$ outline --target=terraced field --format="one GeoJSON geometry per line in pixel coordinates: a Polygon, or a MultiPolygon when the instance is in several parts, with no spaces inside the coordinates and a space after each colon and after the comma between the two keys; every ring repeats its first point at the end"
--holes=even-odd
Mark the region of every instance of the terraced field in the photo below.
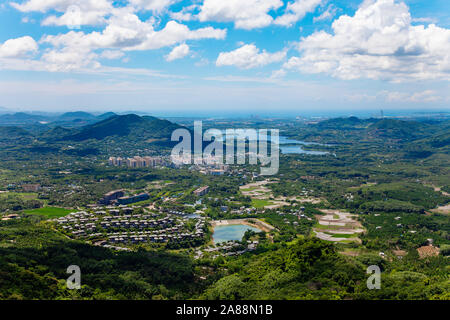
{"type": "Polygon", "coordinates": [[[358,237],[359,234],[365,231],[360,222],[356,221],[353,215],[349,213],[338,210],[324,209],[319,210],[326,214],[324,215],[317,215],[318,223],[313,229],[317,237],[323,240],[337,242],[351,242],[355,241],[359,243],[362,241],[358,237]]]}

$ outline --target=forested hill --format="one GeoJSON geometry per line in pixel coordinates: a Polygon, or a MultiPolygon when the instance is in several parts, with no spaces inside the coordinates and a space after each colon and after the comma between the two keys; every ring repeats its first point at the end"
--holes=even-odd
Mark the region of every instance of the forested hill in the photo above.
{"type": "Polygon", "coordinates": [[[420,121],[380,118],[360,119],[353,116],[348,118],[337,118],[325,120],[314,124],[310,124],[298,130],[286,133],[290,136],[305,140],[310,140],[334,144],[344,144],[358,142],[366,142],[370,143],[375,142],[392,142],[402,144],[420,140],[432,147],[442,147],[448,144],[448,136],[450,132],[450,121],[420,121]]]}
{"type": "Polygon", "coordinates": [[[73,133],[62,137],[61,140],[84,141],[82,140],[94,139],[101,140],[111,136],[126,137],[131,140],[140,139],[161,138],[165,139],[170,138],[171,132],[181,127],[166,120],[161,120],[157,118],[148,116],[141,117],[134,114],[129,114],[127,115],[116,115],[91,125],[85,126],[73,133]]]}
{"type": "MultiPolygon", "coordinates": [[[[73,122],[68,126],[62,125],[46,127],[42,125],[47,130],[29,131],[22,127],[12,126],[8,126],[0,127],[0,143],[4,148],[18,152],[24,152],[31,151],[34,153],[62,152],[77,155],[81,155],[98,154],[102,152],[107,153],[108,146],[119,146],[126,144],[130,147],[134,146],[138,149],[145,149],[150,147],[157,151],[161,149],[170,147],[174,144],[171,140],[171,135],[174,130],[182,127],[169,121],[149,116],[139,116],[134,114],[122,115],[113,114],[109,117],[98,121],[94,123],[79,127],[73,127],[73,122]],[[70,150],[67,150],[70,144],[70,150]]],[[[64,118],[70,119],[73,116],[80,116],[79,112],[64,115],[64,118]]],[[[105,114],[98,117],[103,117],[110,114],[105,114]]]]}

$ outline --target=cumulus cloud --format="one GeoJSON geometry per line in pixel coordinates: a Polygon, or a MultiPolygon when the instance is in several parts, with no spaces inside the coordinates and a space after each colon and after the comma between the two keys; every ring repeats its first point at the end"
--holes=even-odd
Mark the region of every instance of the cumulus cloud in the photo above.
{"type": "Polygon", "coordinates": [[[22,57],[29,53],[35,52],[38,50],[38,46],[34,39],[29,36],[26,36],[18,38],[6,40],[3,44],[0,44],[0,58],[17,58],[22,57]]]}
{"type": "Polygon", "coordinates": [[[154,31],[147,34],[144,41],[138,45],[125,50],[142,50],[157,49],[168,46],[188,40],[213,39],[218,39],[216,40],[224,39],[226,35],[226,29],[217,29],[210,27],[208,27],[191,30],[185,25],[178,23],[175,21],[169,21],[163,29],[159,31],[154,31]]]}
{"type": "Polygon", "coordinates": [[[162,12],[173,4],[177,2],[179,0],[129,0],[129,3],[134,6],[140,9],[157,12],[162,12]]]}
{"type": "Polygon", "coordinates": [[[198,19],[203,22],[206,21],[229,22],[234,22],[236,28],[245,29],[251,29],[269,26],[273,22],[273,18],[269,13],[269,11],[279,9],[284,3],[280,0],[225,0],[205,0],[198,15],[198,19]]]}
{"type": "Polygon", "coordinates": [[[288,3],[284,14],[276,18],[274,22],[276,24],[284,26],[290,26],[300,20],[304,18],[307,13],[314,12],[318,6],[324,2],[323,0],[296,0],[296,1],[288,3]]]}
{"type": "Polygon", "coordinates": [[[104,48],[118,48],[129,51],[136,50],[146,50],[157,49],[168,46],[188,40],[209,39],[223,39],[226,35],[226,30],[209,27],[191,30],[187,26],[174,21],[169,21],[163,29],[159,30],[155,30],[153,24],[149,21],[141,21],[138,16],[131,12],[126,12],[122,11],[108,20],[108,24],[102,32],[95,31],[87,34],[80,32],[71,31],[65,34],[45,36],[42,40],[55,46],[69,46],[88,47],[93,49],[104,48]]]}
{"type": "Polygon", "coordinates": [[[300,40],[299,47],[302,56],[292,58],[284,64],[284,69],[293,69],[308,73],[327,73],[342,79],[356,79],[360,78],[379,79],[398,81],[428,79],[450,79],[450,30],[431,24],[427,27],[422,25],[413,26],[411,17],[407,6],[402,2],[391,0],[366,0],[352,17],[344,14],[332,23],[333,34],[321,31],[300,40]]]}
{"type": "Polygon", "coordinates": [[[255,45],[251,44],[247,44],[233,51],[229,52],[221,52],[218,57],[216,61],[216,66],[235,66],[242,69],[247,69],[264,66],[271,63],[278,62],[282,61],[286,56],[286,51],[282,51],[273,53],[269,53],[264,50],[261,52],[255,45]]]}
{"type": "Polygon", "coordinates": [[[190,49],[188,45],[186,44],[182,44],[172,49],[172,51],[165,57],[166,61],[170,62],[175,60],[180,59],[188,55],[190,51],[190,49]]]}
{"type": "Polygon", "coordinates": [[[29,0],[22,3],[12,2],[11,6],[22,12],[40,12],[45,13],[52,10],[63,13],[65,14],[59,16],[51,15],[45,18],[42,23],[44,25],[51,25],[62,26],[66,25],[70,26],[77,25],[96,25],[105,23],[105,16],[109,14],[113,8],[112,1],[108,0],[85,0],[81,1],[77,0],[29,0]]]}
{"type": "Polygon", "coordinates": [[[71,31],[65,34],[53,35],[49,35],[42,38],[41,42],[51,44],[54,48],[43,57],[55,67],[52,69],[58,69],[57,65],[60,64],[62,70],[73,69],[80,67],[85,67],[87,62],[93,64],[97,57],[93,52],[99,49],[122,51],[149,50],[159,49],[164,47],[171,46],[181,43],[187,40],[212,39],[223,39],[226,34],[226,30],[216,29],[209,27],[191,30],[186,26],[175,21],[169,21],[162,30],[155,30],[152,20],[143,21],[129,8],[123,8],[121,9],[115,9],[112,16],[108,19],[108,23],[102,32],[94,31],[87,34],[81,31],[71,31]],[[76,63],[75,59],[82,59],[83,63],[76,63]]]}

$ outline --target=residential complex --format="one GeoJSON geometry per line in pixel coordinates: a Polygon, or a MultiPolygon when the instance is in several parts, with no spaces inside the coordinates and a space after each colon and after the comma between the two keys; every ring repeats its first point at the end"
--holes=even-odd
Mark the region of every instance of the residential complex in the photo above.
{"type": "Polygon", "coordinates": [[[163,163],[163,161],[161,157],[154,157],[146,156],[144,157],[136,156],[132,158],[127,158],[127,159],[119,157],[110,157],[109,160],[109,165],[114,166],[121,166],[126,164],[127,166],[131,168],[154,167],[163,163]]]}

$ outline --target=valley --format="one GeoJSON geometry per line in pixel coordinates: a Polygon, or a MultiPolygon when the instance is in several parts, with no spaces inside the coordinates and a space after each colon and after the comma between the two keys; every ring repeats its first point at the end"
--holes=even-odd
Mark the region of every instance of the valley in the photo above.
{"type": "Polygon", "coordinates": [[[108,114],[100,116],[72,113],[67,115],[45,119],[18,114],[0,117],[0,157],[0,270],[9,273],[0,286],[0,298],[103,299],[448,299],[449,283],[450,222],[448,217],[450,174],[449,124],[447,119],[422,120],[331,118],[316,122],[292,119],[227,119],[205,121],[205,128],[272,127],[280,130],[287,140],[310,141],[301,146],[321,153],[281,153],[278,174],[269,177],[260,175],[258,165],[233,165],[195,164],[175,165],[170,161],[171,131],[181,128],[193,131],[192,122],[180,118],[174,122],[149,116],[108,114]],[[70,293],[63,285],[66,266],[75,263],[85,272],[83,289],[70,293]],[[375,264],[382,267],[384,288],[375,292],[365,289],[366,267],[375,264]],[[26,290],[16,281],[27,277],[37,282],[26,290]],[[224,227],[233,227],[215,236],[220,242],[214,240],[214,231],[224,227]],[[423,247],[433,251],[428,257],[423,247]]]}

